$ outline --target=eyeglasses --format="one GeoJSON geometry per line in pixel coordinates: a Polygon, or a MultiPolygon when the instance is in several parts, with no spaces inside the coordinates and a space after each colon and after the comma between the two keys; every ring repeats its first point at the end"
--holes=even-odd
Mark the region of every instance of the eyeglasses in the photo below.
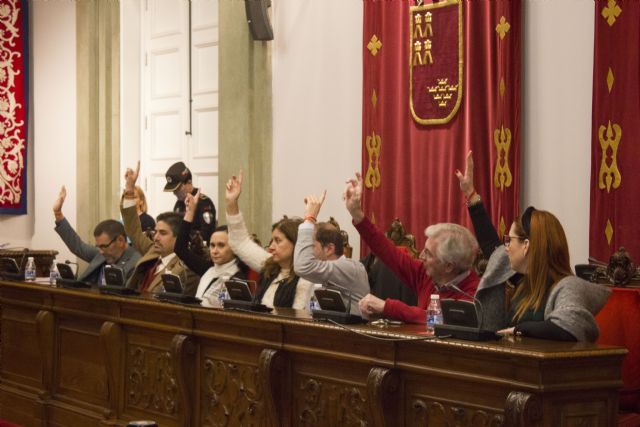
{"type": "Polygon", "coordinates": [[[517,236],[511,236],[507,234],[506,233],[503,237],[503,242],[505,246],[505,247],[509,247],[512,239],[516,239],[520,241],[523,241],[527,239],[525,237],[517,236]]]}
{"type": "Polygon", "coordinates": [[[105,249],[106,249],[112,244],[116,241],[119,236],[116,236],[108,243],[107,244],[95,245],[96,248],[104,250],[105,249]]]}

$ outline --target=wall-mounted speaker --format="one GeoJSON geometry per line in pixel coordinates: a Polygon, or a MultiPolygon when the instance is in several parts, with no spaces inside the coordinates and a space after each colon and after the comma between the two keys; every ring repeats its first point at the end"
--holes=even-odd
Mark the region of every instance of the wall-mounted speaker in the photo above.
{"type": "Polygon", "coordinates": [[[271,0],[245,0],[245,4],[247,20],[252,36],[254,40],[273,40],[273,31],[268,14],[268,9],[271,5],[271,0]]]}

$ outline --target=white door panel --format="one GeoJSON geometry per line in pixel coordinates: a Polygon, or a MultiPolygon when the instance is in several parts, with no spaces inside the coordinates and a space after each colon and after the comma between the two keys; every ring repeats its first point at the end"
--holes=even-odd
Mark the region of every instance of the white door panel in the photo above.
{"type": "Polygon", "coordinates": [[[185,0],[148,0],[142,18],[142,50],[144,54],[142,116],[145,120],[141,153],[141,173],[146,192],[150,212],[155,215],[172,209],[176,199],[173,195],[162,191],[165,184],[164,174],[170,165],[181,160],[192,170],[193,183],[217,203],[218,163],[218,0],[200,0],[191,2],[191,31],[189,27],[189,2],[185,0]],[[190,107],[189,78],[191,72],[191,102],[190,107]],[[191,32],[191,52],[189,52],[189,36],[191,32]]]}

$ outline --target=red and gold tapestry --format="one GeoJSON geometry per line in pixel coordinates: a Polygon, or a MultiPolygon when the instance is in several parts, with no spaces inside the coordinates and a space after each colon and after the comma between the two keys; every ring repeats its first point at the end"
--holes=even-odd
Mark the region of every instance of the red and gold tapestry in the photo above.
{"type": "Polygon", "coordinates": [[[476,189],[481,196],[499,233],[505,233],[518,212],[520,164],[521,0],[445,0],[430,2],[399,0],[364,0],[363,95],[363,149],[364,205],[366,214],[384,230],[397,216],[417,238],[419,247],[424,244],[424,228],[437,222],[456,222],[471,227],[465,201],[454,173],[455,169],[464,169],[466,155],[470,149],[474,152],[476,189]]]}
{"type": "Polygon", "coordinates": [[[27,80],[28,73],[27,64],[28,58],[27,47],[28,23],[27,0],[0,0],[0,214],[25,214],[27,207],[26,183],[27,171],[26,167],[27,151],[27,80]]]}
{"type": "Polygon", "coordinates": [[[639,231],[640,203],[638,192],[640,185],[640,170],[638,166],[640,129],[640,84],[640,63],[638,57],[640,47],[640,26],[640,1],[596,0],[595,5],[595,37],[592,115],[590,236],[590,256],[606,262],[611,254],[621,246],[627,249],[636,262],[640,261],[640,235],[639,231]]]}

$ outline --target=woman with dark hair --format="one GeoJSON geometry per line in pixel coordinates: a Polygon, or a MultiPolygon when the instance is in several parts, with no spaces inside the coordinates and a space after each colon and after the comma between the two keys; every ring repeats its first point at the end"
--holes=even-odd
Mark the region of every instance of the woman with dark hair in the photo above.
{"type": "Polygon", "coordinates": [[[238,260],[228,244],[228,233],[227,226],[218,226],[211,235],[209,245],[209,253],[210,259],[206,259],[190,250],[189,243],[192,225],[200,195],[199,191],[195,196],[188,194],[185,199],[186,210],[176,240],[174,250],[178,257],[193,271],[201,277],[195,296],[202,299],[202,306],[214,306],[226,281],[233,277],[246,279],[248,270],[247,266],[238,260]]]}
{"type": "Polygon", "coordinates": [[[514,221],[509,231],[502,240],[498,236],[474,188],[472,152],[467,155],[467,163],[464,176],[459,170],[455,172],[468,203],[469,211],[482,251],[489,262],[477,290],[476,297],[482,303],[483,315],[483,328],[496,330],[500,333],[521,335],[547,339],[569,341],[594,341],[598,338],[599,330],[594,318],[607,301],[610,291],[604,286],[588,282],[575,276],[572,272],[567,241],[562,225],[553,214],[530,207],[514,221]],[[505,301],[505,286],[516,286],[510,301],[505,301]]]}
{"type": "Polygon", "coordinates": [[[229,230],[229,243],[235,254],[253,270],[261,273],[256,294],[255,300],[269,307],[291,307],[295,309],[306,309],[313,290],[312,284],[296,275],[293,268],[294,247],[297,239],[298,226],[302,223],[302,219],[290,219],[286,217],[272,225],[271,241],[266,251],[251,240],[238,206],[238,199],[241,192],[243,174],[241,170],[238,176],[234,176],[226,183],[226,213],[229,230]]]}

